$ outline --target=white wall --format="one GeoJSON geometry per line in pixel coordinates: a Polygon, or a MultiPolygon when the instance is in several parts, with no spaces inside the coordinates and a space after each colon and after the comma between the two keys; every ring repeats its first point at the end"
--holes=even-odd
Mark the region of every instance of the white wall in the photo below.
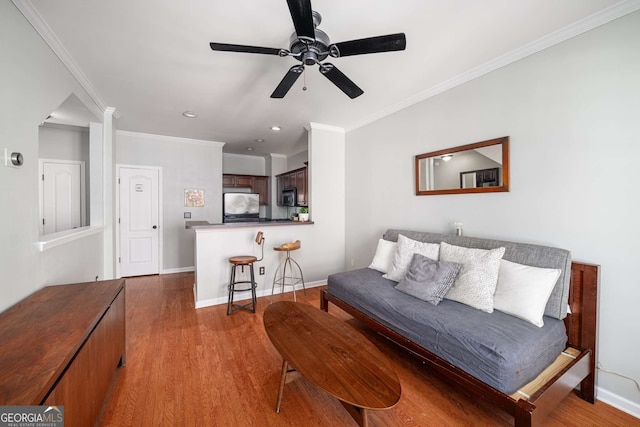
{"type": "Polygon", "coordinates": [[[88,128],[82,128],[74,126],[50,125],[44,125],[39,128],[39,157],[53,159],[85,161],[86,166],[89,167],[89,132],[88,128]]]}
{"type": "Polygon", "coordinates": [[[98,274],[100,279],[105,279],[100,275],[99,265],[102,260],[101,253],[103,234],[94,234],[93,235],[67,243],[63,246],[55,247],[46,251],[41,254],[38,282],[44,286],[71,283],[93,281],[98,274]],[[97,258],[92,262],[82,262],[83,259],[87,259],[89,253],[92,259],[97,258]]]}
{"type": "Polygon", "coordinates": [[[6,147],[10,152],[17,151],[23,154],[25,162],[21,168],[7,167],[0,161],[0,271],[2,275],[0,282],[0,311],[5,309],[46,284],[94,280],[96,275],[103,276],[101,238],[90,237],[56,248],[50,252],[38,252],[36,246],[39,236],[38,163],[38,128],[42,121],[72,93],[88,106],[97,107],[58,59],[11,2],[3,1],[0,5],[0,54],[2,61],[0,73],[0,150],[6,147]],[[65,270],[49,268],[54,265],[68,265],[65,270]]]}
{"type": "Polygon", "coordinates": [[[331,260],[341,260],[341,265],[344,269],[345,239],[345,215],[346,211],[345,188],[346,179],[345,170],[346,165],[345,136],[344,129],[312,123],[308,127],[309,164],[308,169],[309,208],[310,220],[317,222],[322,226],[323,233],[321,240],[325,253],[322,257],[331,260]]]}
{"type": "Polygon", "coordinates": [[[163,184],[162,192],[163,196],[163,271],[180,271],[194,266],[194,236],[192,232],[185,229],[184,212],[191,212],[191,220],[203,220],[214,222],[222,222],[222,149],[224,143],[119,131],[116,135],[116,164],[158,166],[162,168],[163,184]],[[189,188],[205,189],[205,207],[184,207],[184,190],[189,188]]]}
{"type": "MultiPolygon", "coordinates": [[[[639,240],[640,199],[635,181],[637,159],[640,155],[640,47],[640,11],[624,17],[347,134],[347,187],[346,230],[347,260],[354,268],[368,265],[375,250],[376,241],[387,228],[394,227],[452,233],[454,220],[463,221],[465,235],[547,244],[570,249],[575,260],[601,264],[598,361],[606,368],[640,380],[638,326],[640,322],[640,289],[635,268],[640,262],[639,240]],[[468,195],[414,196],[413,157],[417,154],[498,137],[511,136],[511,192],[468,195]]],[[[598,378],[599,397],[640,415],[640,393],[633,382],[601,371],[598,378]]]]}
{"type": "Polygon", "coordinates": [[[309,153],[307,149],[303,151],[298,153],[287,158],[287,170],[293,170],[301,168],[305,166],[304,162],[308,162],[309,153]]]}
{"type": "Polygon", "coordinates": [[[265,168],[265,158],[260,156],[242,155],[230,153],[223,153],[223,173],[234,174],[255,175],[262,176],[266,175],[265,168]]]}

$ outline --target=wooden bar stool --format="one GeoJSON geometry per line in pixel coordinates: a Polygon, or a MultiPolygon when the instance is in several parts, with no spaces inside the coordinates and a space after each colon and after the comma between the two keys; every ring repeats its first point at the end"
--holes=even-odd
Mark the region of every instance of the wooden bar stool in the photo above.
{"type": "Polygon", "coordinates": [[[272,288],[272,297],[277,283],[281,286],[281,293],[284,293],[284,286],[287,285],[293,286],[294,301],[296,301],[296,296],[295,289],[296,285],[301,283],[306,296],[306,290],[304,282],[303,275],[300,265],[289,255],[291,251],[299,249],[301,245],[300,239],[294,242],[286,243],[282,245],[272,248],[276,251],[286,252],[286,257],[282,264],[278,266],[275,272],[272,288]],[[277,276],[281,270],[281,277],[277,276]],[[289,274],[287,277],[287,270],[289,274]],[[289,283],[286,282],[288,278],[289,283]]]}
{"type": "Polygon", "coordinates": [[[257,284],[255,278],[253,264],[262,260],[264,256],[264,248],[263,243],[264,241],[263,232],[259,231],[256,236],[255,241],[262,247],[262,255],[259,260],[254,256],[236,256],[229,258],[229,262],[232,263],[230,281],[228,287],[229,292],[227,310],[227,316],[241,309],[255,313],[257,304],[256,291],[257,284]],[[240,304],[234,303],[234,294],[237,292],[246,292],[251,290],[251,302],[244,304],[240,304]],[[236,270],[237,266],[241,266],[242,273],[244,271],[244,267],[249,265],[250,271],[250,280],[246,280],[236,281],[236,270]],[[248,287],[236,288],[236,284],[248,284],[248,287]]]}

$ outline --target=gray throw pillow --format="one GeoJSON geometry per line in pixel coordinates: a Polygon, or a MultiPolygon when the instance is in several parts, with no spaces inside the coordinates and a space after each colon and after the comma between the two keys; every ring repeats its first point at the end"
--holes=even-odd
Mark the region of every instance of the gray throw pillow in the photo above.
{"type": "Polygon", "coordinates": [[[445,261],[436,261],[417,253],[413,255],[409,268],[405,277],[395,288],[412,296],[436,305],[443,299],[445,295],[453,285],[457,275],[461,268],[461,264],[445,261]]]}

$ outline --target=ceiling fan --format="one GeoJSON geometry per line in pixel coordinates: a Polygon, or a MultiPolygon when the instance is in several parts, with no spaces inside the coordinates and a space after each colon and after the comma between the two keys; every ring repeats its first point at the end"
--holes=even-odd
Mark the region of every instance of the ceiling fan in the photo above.
{"type": "Polygon", "coordinates": [[[335,66],[328,62],[322,63],[328,56],[336,58],[355,55],[404,50],[406,46],[406,38],[404,33],[400,33],[354,40],[331,44],[328,35],[317,28],[321,21],[320,13],[312,10],[310,0],[287,0],[290,13],[296,30],[291,36],[289,49],[281,49],[211,42],[210,46],[212,50],[217,51],[252,53],[293,57],[302,63],[290,68],[272,94],[270,98],[283,98],[305,69],[305,65],[309,66],[318,64],[320,73],[326,77],[348,96],[353,99],[364,93],[361,89],[335,66]]]}

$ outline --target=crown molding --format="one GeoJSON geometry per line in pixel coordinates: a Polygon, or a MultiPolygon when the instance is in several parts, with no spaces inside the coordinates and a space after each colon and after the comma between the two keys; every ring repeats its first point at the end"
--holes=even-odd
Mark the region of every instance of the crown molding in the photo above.
{"type": "Polygon", "coordinates": [[[223,153],[223,157],[229,157],[244,158],[249,157],[253,159],[261,158],[263,159],[269,155],[256,154],[254,155],[248,154],[228,153],[223,153]]]}
{"type": "Polygon", "coordinates": [[[225,144],[224,142],[196,139],[163,135],[143,133],[121,130],[116,130],[116,136],[122,136],[143,139],[166,142],[183,143],[187,143],[197,145],[202,145],[212,147],[218,147],[222,148],[225,144]]]}
{"type": "Polygon", "coordinates": [[[416,104],[508,65],[548,48],[626,15],[634,12],[640,9],[640,0],[624,0],[561,29],[547,35],[452,78],[369,116],[346,127],[347,132],[352,131],[416,104]]]}
{"type": "Polygon", "coordinates": [[[321,130],[333,132],[338,133],[345,133],[345,128],[334,126],[317,123],[311,122],[304,126],[307,131],[314,130],[321,130]]]}
{"type": "Polygon", "coordinates": [[[40,127],[47,128],[53,128],[63,130],[69,130],[78,132],[89,133],[89,123],[85,124],[75,123],[77,124],[69,123],[63,123],[49,122],[45,121],[40,127]]]}
{"type": "MultiPolygon", "coordinates": [[[[47,44],[81,86],[95,103],[102,112],[106,112],[107,105],[74,59],[66,49],[51,28],[42,17],[30,0],[12,0],[14,4],[47,44]]],[[[119,118],[120,114],[115,112],[114,117],[119,118]]]]}

